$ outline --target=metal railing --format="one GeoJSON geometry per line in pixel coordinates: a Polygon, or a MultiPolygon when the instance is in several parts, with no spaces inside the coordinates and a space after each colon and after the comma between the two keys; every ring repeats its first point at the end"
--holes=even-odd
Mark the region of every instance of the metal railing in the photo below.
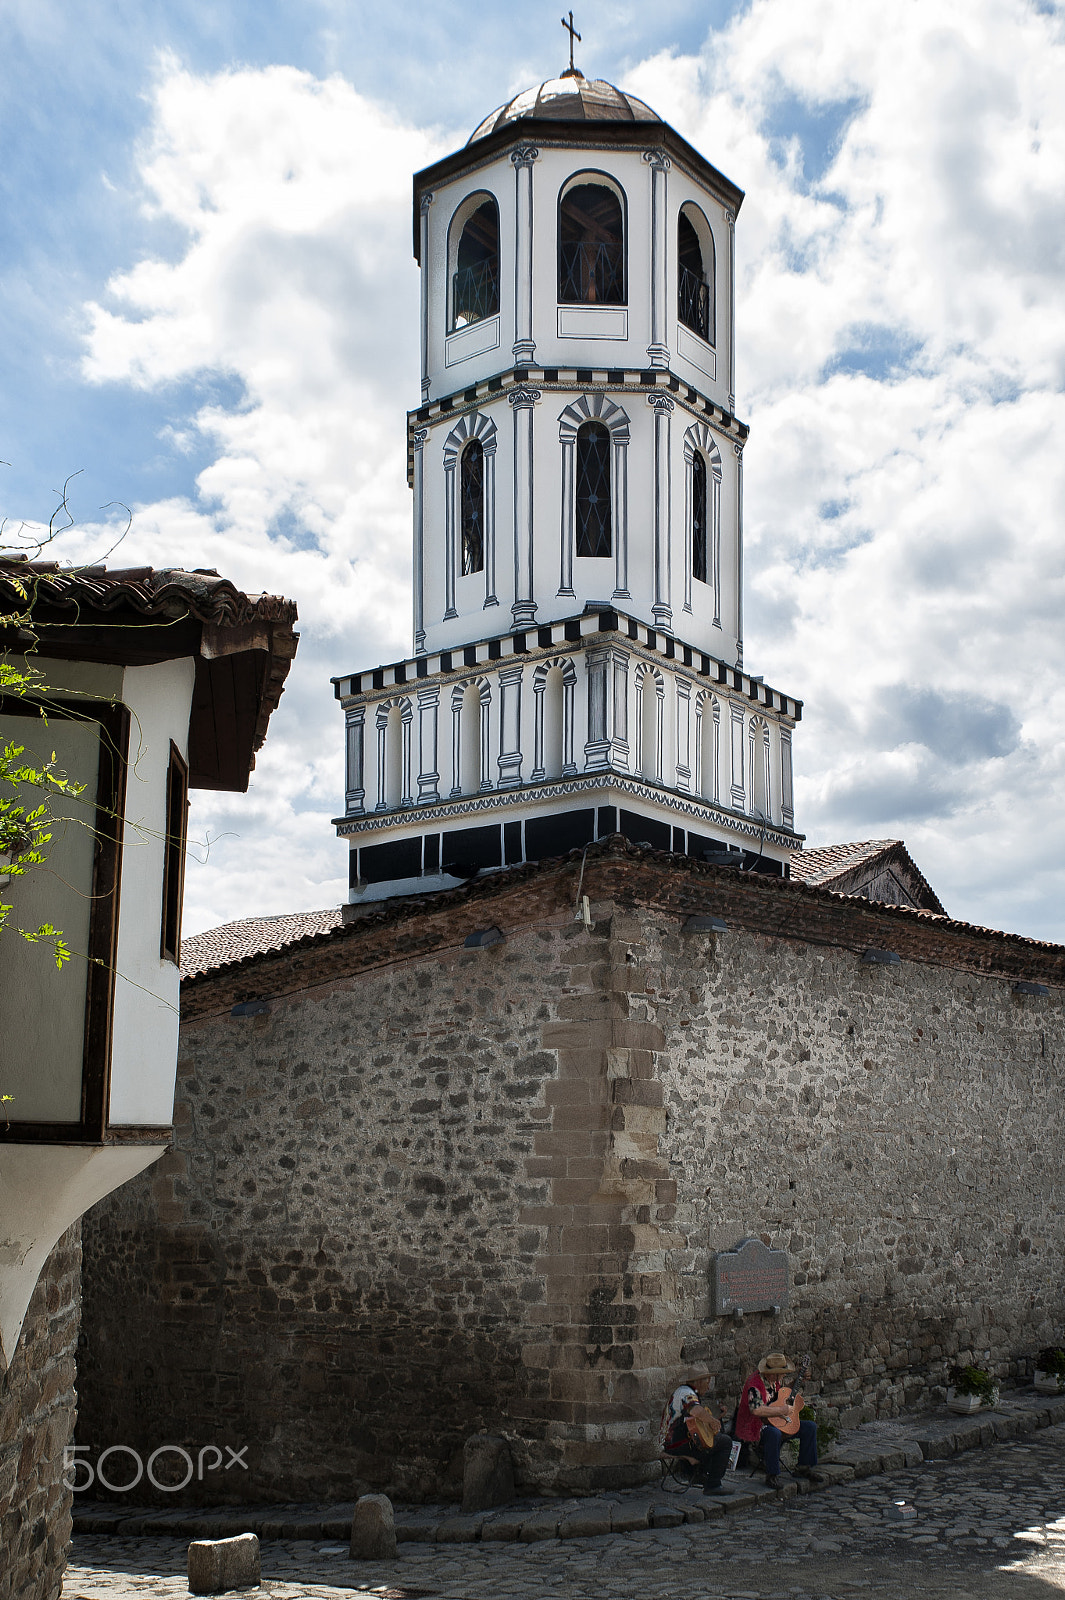
{"type": "Polygon", "coordinates": [[[708,342],[713,342],[710,312],[710,288],[703,279],[681,264],[678,269],[678,320],[708,342]]]}
{"type": "Polygon", "coordinates": [[[493,256],[471,266],[460,269],[453,274],[452,287],[452,328],[456,329],[473,324],[497,313],[499,309],[499,290],[498,257],[493,256]]]}
{"type": "Polygon", "coordinates": [[[567,304],[590,304],[625,305],[624,260],[624,247],[619,243],[570,242],[562,241],[559,248],[559,302],[567,304]]]}

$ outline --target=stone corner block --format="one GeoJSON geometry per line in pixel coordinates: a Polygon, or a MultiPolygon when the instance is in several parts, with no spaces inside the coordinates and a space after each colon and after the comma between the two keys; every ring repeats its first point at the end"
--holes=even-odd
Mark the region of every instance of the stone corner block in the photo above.
{"type": "Polygon", "coordinates": [[[261,1581],[259,1537],[250,1532],[227,1538],[194,1541],[189,1544],[187,1566],[189,1591],[194,1594],[222,1594],[236,1589],[258,1587],[261,1581]]]}
{"type": "Polygon", "coordinates": [[[484,1512],[512,1502],[515,1497],[513,1462],[509,1443],[504,1437],[487,1434],[476,1434],[465,1441],[463,1452],[463,1487],[462,1510],[465,1514],[484,1512]]]}
{"type": "Polygon", "coordinates": [[[353,1559],[374,1560],[393,1560],[398,1552],[393,1507],[387,1496],[375,1494],[361,1496],[356,1502],[352,1519],[350,1542],[350,1555],[353,1559]]]}

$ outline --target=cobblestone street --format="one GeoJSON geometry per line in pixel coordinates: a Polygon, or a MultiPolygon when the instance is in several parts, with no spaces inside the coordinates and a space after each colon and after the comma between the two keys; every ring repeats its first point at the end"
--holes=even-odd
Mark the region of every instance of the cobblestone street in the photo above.
{"type": "MultiPolygon", "coordinates": [[[[344,1544],[303,1540],[263,1542],[263,1594],[278,1600],[346,1600],[354,1591],[402,1600],[431,1596],[446,1600],[601,1600],[684,1596],[723,1600],[841,1600],[845,1597],[968,1596],[1002,1600],[1045,1600],[1065,1594],[1065,1425],[1055,1426],[1024,1442],[1004,1442],[960,1457],[840,1485],[800,1499],[775,1500],[708,1522],[591,1538],[552,1539],[526,1544],[402,1544],[397,1562],[379,1565],[351,1562],[344,1544]],[[914,1521],[890,1521],[889,1510],[903,1500],[918,1510],[914,1521]]],[[[64,1590],[65,1600],[153,1600],[186,1595],[186,1538],[78,1536],[64,1590]]]]}

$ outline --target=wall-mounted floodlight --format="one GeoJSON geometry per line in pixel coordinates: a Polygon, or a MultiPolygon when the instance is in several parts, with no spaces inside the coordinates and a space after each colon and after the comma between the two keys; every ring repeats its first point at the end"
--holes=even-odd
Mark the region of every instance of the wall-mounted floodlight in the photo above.
{"type": "Polygon", "coordinates": [[[1012,984],[1012,993],[1044,997],[1049,994],[1048,986],[1035,982],[1019,980],[1012,984]]]}
{"type": "Polygon", "coordinates": [[[505,935],[495,926],[472,931],[464,940],[464,947],[470,949],[489,947],[503,941],[505,935]]]}
{"type": "Polygon", "coordinates": [[[262,999],[255,999],[233,1005],[230,1013],[231,1017],[257,1016],[269,1013],[271,1008],[269,1003],[262,999]]]}
{"type": "Polygon", "coordinates": [[[862,963],[870,964],[896,965],[901,964],[901,958],[897,952],[887,949],[869,948],[862,955],[862,963]]]}
{"type": "Polygon", "coordinates": [[[722,933],[728,931],[728,923],[721,918],[708,914],[694,914],[687,917],[683,925],[683,932],[709,932],[722,933]]]}

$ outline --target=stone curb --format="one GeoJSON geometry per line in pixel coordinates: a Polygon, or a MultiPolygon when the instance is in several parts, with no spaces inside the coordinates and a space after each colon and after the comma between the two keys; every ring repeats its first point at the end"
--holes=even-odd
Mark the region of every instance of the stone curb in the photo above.
{"type": "MultiPolygon", "coordinates": [[[[610,1496],[509,1507],[478,1515],[399,1508],[394,1515],[397,1542],[463,1543],[481,1541],[530,1542],[632,1532],[712,1520],[743,1511],[767,1499],[789,1498],[860,1478],[894,1472],[1029,1434],[1065,1421],[1065,1398],[1041,1398],[1041,1405],[1024,1399],[1002,1402],[995,1413],[969,1419],[932,1417],[882,1426],[901,1436],[890,1450],[863,1449],[864,1440],[849,1442],[836,1451],[837,1459],[818,1467],[816,1480],[801,1478],[776,1491],[757,1481],[724,1499],[643,1489],[616,1492],[610,1496]]],[[[354,1502],[339,1506],[222,1508],[214,1511],[137,1509],[106,1506],[74,1513],[74,1535],[161,1536],[215,1539],[252,1531],[262,1540],[348,1541],[354,1502]]]]}

